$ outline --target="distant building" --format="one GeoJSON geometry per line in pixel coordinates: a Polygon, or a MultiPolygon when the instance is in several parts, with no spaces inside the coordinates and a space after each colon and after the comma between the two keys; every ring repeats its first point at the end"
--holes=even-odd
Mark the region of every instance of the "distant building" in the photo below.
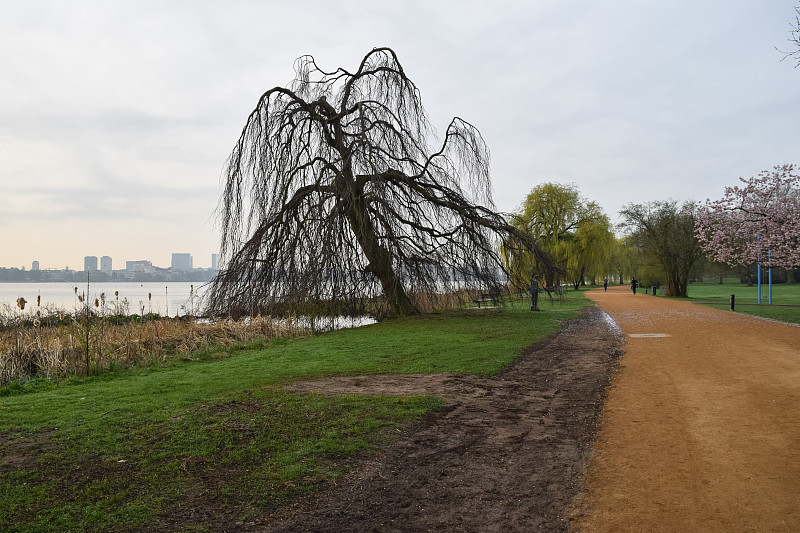
{"type": "Polygon", "coordinates": [[[98,260],[97,256],[84,256],[84,271],[98,271],[98,260]]]}
{"type": "Polygon", "coordinates": [[[39,271],[40,269],[40,265],[39,261],[33,261],[32,264],[31,270],[34,271],[39,271]]]}
{"type": "Polygon", "coordinates": [[[75,274],[75,272],[67,267],[63,269],[46,269],[41,271],[44,281],[64,281],[71,280],[75,274]]]}
{"type": "Polygon", "coordinates": [[[126,261],[126,271],[131,272],[150,272],[154,270],[153,266],[151,261],[143,260],[137,261],[126,261]]]}
{"type": "Polygon", "coordinates": [[[109,256],[102,256],[100,260],[100,270],[105,273],[112,274],[112,258],[109,256]]]}
{"type": "Polygon", "coordinates": [[[214,253],[212,254],[211,255],[211,269],[215,271],[219,270],[219,254],[215,253],[214,253]]]}
{"type": "Polygon", "coordinates": [[[173,253],[171,267],[173,271],[191,271],[193,268],[193,262],[191,254],[187,253],[173,253]]]}

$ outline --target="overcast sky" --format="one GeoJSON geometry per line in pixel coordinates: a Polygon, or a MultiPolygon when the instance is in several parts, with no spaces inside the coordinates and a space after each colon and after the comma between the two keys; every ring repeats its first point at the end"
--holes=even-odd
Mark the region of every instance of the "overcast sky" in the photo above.
{"type": "Polygon", "coordinates": [[[293,80],[293,60],[310,53],[324,69],[356,68],[363,55],[375,46],[391,46],[420,92],[435,128],[442,134],[452,116],[459,116],[478,126],[490,148],[495,204],[500,211],[514,211],[533,187],[544,182],[574,183],[586,198],[598,202],[615,222],[623,204],[671,198],[679,201],[721,197],[725,186],[779,164],[800,162],[800,71],[776,49],[788,50],[796,2],[789,0],[655,0],[399,1],[254,1],[0,0],[0,266],[30,267],[34,259],[44,268],[82,268],[84,255],[111,255],[117,269],[127,260],[150,259],[156,266],[169,266],[172,251],[193,253],[195,266],[208,266],[219,241],[213,214],[221,191],[220,172],[250,110],[264,90],[293,80]]]}

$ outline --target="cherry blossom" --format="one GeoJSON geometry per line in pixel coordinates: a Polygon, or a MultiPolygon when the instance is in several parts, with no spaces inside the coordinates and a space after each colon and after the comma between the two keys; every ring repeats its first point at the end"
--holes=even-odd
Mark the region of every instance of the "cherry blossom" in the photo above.
{"type": "Polygon", "coordinates": [[[708,199],[697,208],[695,231],[701,246],[711,259],[733,265],[742,265],[760,261],[766,265],[788,268],[800,267],[800,177],[791,164],[785,164],[747,179],[740,178],[741,185],[726,187],[723,198],[713,201],[708,199]]]}

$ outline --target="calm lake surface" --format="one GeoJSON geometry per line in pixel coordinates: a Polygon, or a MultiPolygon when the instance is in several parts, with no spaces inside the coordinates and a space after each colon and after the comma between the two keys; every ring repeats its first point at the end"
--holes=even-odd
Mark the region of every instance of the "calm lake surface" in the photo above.
{"type": "MultiPolygon", "coordinates": [[[[112,313],[116,305],[124,306],[127,302],[127,313],[147,313],[151,312],[171,316],[188,314],[202,306],[201,298],[207,288],[203,282],[99,282],[89,284],[89,301],[99,300],[101,294],[105,294],[106,308],[112,313]],[[118,290],[118,299],[114,294],[118,290]]],[[[0,283],[0,313],[7,306],[18,312],[16,301],[20,296],[26,300],[25,313],[35,313],[37,309],[37,296],[40,297],[40,308],[58,309],[70,312],[81,306],[74,290],[77,286],[77,295],[85,294],[87,290],[87,283],[54,282],[52,283],[0,283]]]]}

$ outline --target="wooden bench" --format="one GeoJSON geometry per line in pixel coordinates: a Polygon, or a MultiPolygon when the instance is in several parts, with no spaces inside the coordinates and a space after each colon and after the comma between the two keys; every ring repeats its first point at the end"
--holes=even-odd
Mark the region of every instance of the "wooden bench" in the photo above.
{"type": "Polygon", "coordinates": [[[478,300],[473,298],[473,300],[477,305],[480,309],[482,304],[490,303],[494,306],[496,306],[496,295],[488,294],[481,294],[481,296],[478,300]]]}

